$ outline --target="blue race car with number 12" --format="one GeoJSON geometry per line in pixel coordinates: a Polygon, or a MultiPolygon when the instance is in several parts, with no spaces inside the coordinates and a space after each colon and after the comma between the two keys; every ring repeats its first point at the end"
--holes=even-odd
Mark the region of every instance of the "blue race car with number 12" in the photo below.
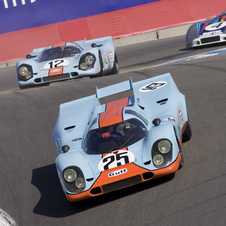
{"type": "Polygon", "coordinates": [[[16,65],[16,69],[19,88],[44,84],[48,85],[49,83],[58,81],[71,79],[88,76],[88,77],[92,78],[105,75],[116,74],[119,72],[118,62],[112,37],[103,37],[105,38],[94,39],[86,41],[86,40],[74,42],[65,42],[42,48],[35,49],[22,60],[18,61],[16,65]]]}
{"type": "Polygon", "coordinates": [[[56,159],[56,166],[61,185],[66,196],[70,202],[74,202],[88,198],[97,196],[160,177],[172,174],[182,167],[183,163],[182,152],[181,153],[182,142],[188,141],[191,137],[191,132],[184,95],[179,92],[170,74],[166,74],[133,83],[130,80],[103,88],[97,90],[96,95],[89,96],[60,105],[58,119],[53,134],[53,140],[57,151],[59,155],[56,159]],[[106,97],[126,91],[131,92],[131,95],[105,103],[101,103],[106,97]]]}

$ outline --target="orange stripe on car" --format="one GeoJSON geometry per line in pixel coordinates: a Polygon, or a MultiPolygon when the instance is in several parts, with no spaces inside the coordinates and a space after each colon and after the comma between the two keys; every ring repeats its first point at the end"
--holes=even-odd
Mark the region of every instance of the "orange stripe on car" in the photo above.
{"type": "Polygon", "coordinates": [[[57,67],[55,68],[51,68],[49,71],[49,76],[53,76],[63,74],[63,67],[57,67]]]}
{"type": "Polygon", "coordinates": [[[99,121],[99,126],[100,128],[111,125],[117,123],[121,122],[123,120],[122,115],[122,111],[125,106],[127,106],[129,98],[127,97],[125,98],[111,102],[107,104],[106,105],[106,110],[105,112],[100,114],[99,121]]]}
{"type": "Polygon", "coordinates": [[[59,43],[55,44],[54,43],[53,48],[59,47],[62,47],[66,45],[66,42],[61,42],[59,43]]]}
{"type": "MultiPolygon", "coordinates": [[[[114,153],[116,156],[119,150],[116,150],[111,152],[114,153]]],[[[123,147],[125,148],[121,148],[120,150],[126,150],[127,151],[128,150],[127,147],[123,147]]],[[[105,153],[101,156],[104,157],[110,153],[105,153]]]]}

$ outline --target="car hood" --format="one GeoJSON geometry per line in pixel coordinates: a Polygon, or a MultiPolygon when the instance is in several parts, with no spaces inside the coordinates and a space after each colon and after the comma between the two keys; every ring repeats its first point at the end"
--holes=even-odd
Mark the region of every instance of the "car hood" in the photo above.
{"type": "Polygon", "coordinates": [[[220,17],[216,17],[215,20],[212,21],[207,23],[203,22],[204,23],[199,23],[197,24],[198,32],[199,36],[203,37],[206,36],[217,35],[222,34],[226,32],[226,23],[225,18],[220,17]]]}

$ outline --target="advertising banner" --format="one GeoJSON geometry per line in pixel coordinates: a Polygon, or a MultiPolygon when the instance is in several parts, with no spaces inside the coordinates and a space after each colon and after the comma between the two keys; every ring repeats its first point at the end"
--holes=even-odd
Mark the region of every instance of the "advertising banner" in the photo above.
{"type": "Polygon", "coordinates": [[[104,0],[42,0],[0,0],[0,19],[2,22],[0,25],[0,34],[10,32],[32,28],[40,26],[48,25],[92,16],[96,15],[115,11],[125,9],[142,5],[154,2],[162,1],[160,0],[129,0],[125,1],[119,0],[112,0],[108,1],[104,0]]]}
{"type": "Polygon", "coordinates": [[[226,0],[218,0],[217,3],[211,0],[129,0],[0,0],[0,42],[1,48],[0,63],[19,59],[23,58],[35,48],[46,46],[61,42],[73,41],[97,38],[107,36],[111,36],[114,38],[118,38],[176,26],[186,24],[203,19],[207,19],[221,13],[226,7],[226,0]]]}

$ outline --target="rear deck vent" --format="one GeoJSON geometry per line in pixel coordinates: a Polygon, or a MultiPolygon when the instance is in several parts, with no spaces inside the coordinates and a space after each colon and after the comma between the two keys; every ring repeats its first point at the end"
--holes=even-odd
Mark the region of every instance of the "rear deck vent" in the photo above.
{"type": "Polygon", "coordinates": [[[168,100],[168,98],[166,98],[161,100],[160,100],[155,103],[157,103],[161,105],[166,104],[166,103],[168,100]]]}
{"type": "Polygon", "coordinates": [[[63,129],[68,130],[75,128],[77,126],[74,125],[72,126],[70,126],[63,129]]]}
{"type": "Polygon", "coordinates": [[[139,105],[138,105],[143,111],[145,108],[143,106],[139,105]]]}

